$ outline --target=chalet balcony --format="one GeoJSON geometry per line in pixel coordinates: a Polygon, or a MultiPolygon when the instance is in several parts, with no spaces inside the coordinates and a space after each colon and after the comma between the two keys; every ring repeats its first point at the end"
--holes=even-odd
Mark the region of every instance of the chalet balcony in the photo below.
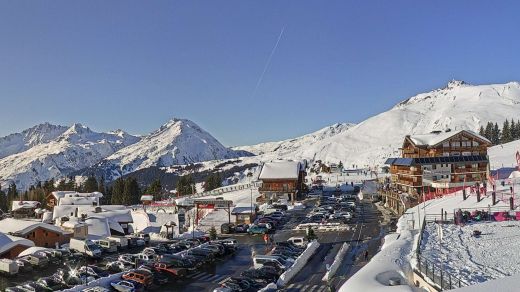
{"type": "Polygon", "coordinates": [[[465,173],[471,173],[482,172],[486,172],[487,170],[487,168],[486,168],[480,167],[482,168],[455,168],[453,172],[454,173],[458,174],[465,173]]]}
{"type": "Polygon", "coordinates": [[[283,192],[288,193],[295,192],[296,190],[296,188],[290,187],[287,188],[281,187],[263,186],[258,189],[260,193],[261,192],[283,192]]]}

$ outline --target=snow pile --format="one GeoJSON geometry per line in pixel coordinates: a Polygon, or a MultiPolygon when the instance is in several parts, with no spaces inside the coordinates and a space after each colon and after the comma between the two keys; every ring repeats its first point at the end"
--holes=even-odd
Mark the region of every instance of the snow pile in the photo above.
{"type": "Polygon", "coordinates": [[[501,278],[520,273],[520,259],[512,255],[520,253],[520,246],[518,242],[520,235],[520,221],[503,221],[501,222],[481,222],[460,226],[452,224],[442,224],[430,223],[426,224],[421,247],[422,255],[439,266],[443,266],[448,273],[456,276],[466,283],[475,284],[493,279],[501,278]],[[478,237],[473,236],[473,230],[481,231],[482,235],[478,237]],[[442,241],[439,235],[438,228],[442,228],[442,241]]]}
{"type": "Polygon", "coordinates": [[[297,257],[293,265],[286,270],[279,278],[277,282],[277,287],[282,287],[289,283],[292,278],[305,266],[307,262],[310,258],[315,252],[318,248],[320,244],[315,240],[308,244],[304,252],[297,257]]]}
{"type": "Polygon", "coordinates": [[[324,276],[322,280],[324,281],[328,281],[332,279],[332,278],[335,274],[342,263],[348,250],[350,245],[349,244],[345,242],[342,246],[341,248],[336,255],[333,262],[330,267],[329,269],[324,276]]]}

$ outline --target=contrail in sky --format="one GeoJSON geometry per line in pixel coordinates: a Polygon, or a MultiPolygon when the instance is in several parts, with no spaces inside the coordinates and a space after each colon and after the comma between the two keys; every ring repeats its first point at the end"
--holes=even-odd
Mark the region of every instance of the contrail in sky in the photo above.
{"type": "Polygon", "coordinates": [[[276,42],[269,56],[261,74],[257,82],[251,98],[254,98],[259,87],[263,80],[264,76],[270,65],[272,57],[276,51],[276,50],[283,35],[285,29],[285,25],[281,30],[278,37],[276,42]]]}

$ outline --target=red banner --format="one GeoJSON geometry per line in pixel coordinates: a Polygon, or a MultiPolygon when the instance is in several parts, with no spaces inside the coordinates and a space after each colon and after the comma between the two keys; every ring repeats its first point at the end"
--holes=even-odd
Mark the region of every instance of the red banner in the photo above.
{"type": "Polygon", "coordinates": [[[197,207],[200,209],[214,209],[215,207],[215,205],[213,204],[197,204],[197,207]]]}
{"type": "Polygon", "coordinates": [[[520,170],[520,153],[518,150],[516,153],[517,169],[520,170]]]}

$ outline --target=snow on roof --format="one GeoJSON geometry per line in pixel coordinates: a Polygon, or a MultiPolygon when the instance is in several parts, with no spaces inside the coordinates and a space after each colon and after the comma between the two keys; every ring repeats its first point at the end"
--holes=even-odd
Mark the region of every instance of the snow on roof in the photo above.
{"type": "Polygon", "coordinates": [[[84,222],[88,224],[88,238],[91,239],[97,239],[106,237],[111,235],[109,223],[107,218],[104,218],[92,217],[85,220],[86,221],[84,222]]]}
{"type": "Polygon", "coordinates": [[[231,213],[235,215],[238,214],[249,214],[254,213],[256,208],[256,204],[253,204],[251,207],[251,203],[238,203],[231,211],[231,213]]]}
{"type": "Polygon", "coordinates": [[[266,162],[262,167],[261,174],[260,172],[259,178],[260,180],[267,179],[298,179],[298,176],[300,167],[300,163],[295,161],[280,161],[278,162],[266,162]]]}
{"type": "Polygon", "coordinates": [[[433,146],[438,144],[450,138],[451,137],[464,132],[474,136],[481,140],[485,141],[491,144],[491,142],[486,138],[472,131],[466,130],[458,130],[460,131],[448,132],[438,132],[426,134],[420,134],[410,135],[410,139],[415,145],[426,146],[433,146]]]}
{"type": "Polygon", "coordinates": [[[85,193],[81,193],[74,191],[55,191],[51,193],[56,199],[60,199],[66,197],[95,197],[99,198],[103,197],[103,194],[99,192],[85,193]]]}
{"type": "Polygon", "coordinates": [[[24,208],[30,209],[34,209],[39,207],[40,203],[41,202],[35,201],[13,201],[11,210],[14,211],[18,210],[19,209],[26,209],[24,208]]]}
{"type": "Polygon", "coordinates": [[[5,233],[13,233],[26,234],[37,228],[42,228],[58,233],[63,233],[63,231],[58,227],[54,225],[49,224],[37,221],[33,221],[25,220],[11,218],[7,218],[0,221],[0,232],[5,233]]]}
{"type": "Polygon", "coordinates": [[[142,195],[140,199],[142,201],[153,201],[153,195],[142,195]]]}
{"type": "Polygon", "coordinates": [[[35,245],[34,242],[31,241],[27,239],[10,235],[2,233],[0,233],[0,254],[2,254],[8,251],[12,248],[18,245],[26,246],[27,247],[31,247],[35,245]]]}
{"type": "Polygon", "coordinates": [[[59,200],[59,205],[91,205],[96,202],[97,202],[97,198],[93,197],[64,197],[59,200]]]}
{"type": "Polygon", "coordinates": [[[131,210],[127,207],[119,205],[103,205],[99,206],[85,205],[62,205],[58,206],[55,206],[53,210],[53,220],[63,217],[76,217],[76,209],[78,218],[83,214],[87,216],[106,217],[113,217],[116,221],[121,222],[131,222],[132,218],[130,214],[131,210]],[[96,214],[96,210],[101,211],[96,214]]]}
{"type": "Polygon", "coordinates": [[[18,256],[20,257],[24,256],[37,254],[43,252],[43,251],[52,250],[49,248],[35,246],[31,246],[33,247],[30,247],[21,252],[18,256]]]}

